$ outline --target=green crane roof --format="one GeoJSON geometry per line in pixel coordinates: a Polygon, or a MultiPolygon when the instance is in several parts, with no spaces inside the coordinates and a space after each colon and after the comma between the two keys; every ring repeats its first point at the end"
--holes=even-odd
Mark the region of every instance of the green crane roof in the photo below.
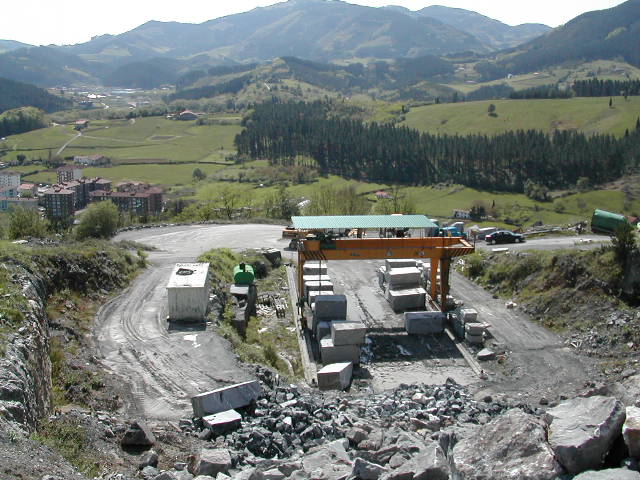
{"type": "Polygon", "coordinates": [[[291,218],[295,229],[305,230],[350,229],[369,229],[392,228],[435,228],[438,226],[432,222],[424,215],[361,215],[357,216],[295,216],[291,218]]]}

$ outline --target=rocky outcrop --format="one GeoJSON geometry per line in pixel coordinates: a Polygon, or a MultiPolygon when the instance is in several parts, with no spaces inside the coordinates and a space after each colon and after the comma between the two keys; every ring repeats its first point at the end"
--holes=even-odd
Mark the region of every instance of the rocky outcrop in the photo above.
{"type": "Polygon", "coordinates": [[[23,312],[24,320],[17,332],[9,336],[5,349],[5,355],[0,358],[0,416],[28,431],[33,430],[38,419],[48,414],[51,408],[51,364],[49,356],[49,337],[45,307],[46,294],[44,281],[22,268],[2,264],[0,268],[9,269],[16,284],[20,286],[27,303],[23,312]]]}
{"type": "Polygon", "coordinates": [[[547,413],[550,419],[549,434],[548,439],[561,464],[569,473],[576,474],[586,470],[599,468],[602,464],[604,458],[616,438],[621,434],[621,430],[625,417],[625,411],[621,403],[613,397],[594,396],[587,398],[577,398],[563,402],[555,408],[549,409],[547,413]]]}
{"type": "Polygon", "coordinates": [[[459,478],[470,479],[492,479],[551,480],[556,478],[561,471],[552,451],[546,440],[546,431],[544,422],[518,409],[512,409],[485,425],[473,428],[465,433],[462,439],[455,445],[451,454],[452,469],[459,478]]]}

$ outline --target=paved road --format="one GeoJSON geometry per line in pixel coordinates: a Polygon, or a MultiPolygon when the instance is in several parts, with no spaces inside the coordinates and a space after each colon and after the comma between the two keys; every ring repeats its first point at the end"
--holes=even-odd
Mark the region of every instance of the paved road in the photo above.
{"type": "Polygon", "coordinates": [[[488,245],[483,241],[477,242],[476,247],[481,250],[487,250],[507,248],[512,251],[532,249],[543,250],[552,250],[568,248],[575,248],[586,249],[595,248],[611,242],[608,236],[587,234],[588,235],[573,236],[555,235],[539,238],[533,238],[522,243],[508,244],[488,245]]]}
{"type": "Polygon", "coordinates": [[[166,319],[166,285],[175,262],[193,261],[201,253],[211,248],[226,247],[242,250],[247,248],[270,247],[282,248],[284,244],[279,238],[282,227],[267,225],[236,225],[173,227],[133,231],[120,234],[115,240],[133,240],[156,247],[160,250],[149,254],[150,265],[123,294],[106,304],[98,314],[94,336],[105,369],[114,376],[120,388],[128,414],[157,419],[177,419],[191,416],[190,396],[199,393],[249,379],[251,374],[237,362],[228,343],[213,332],[210,325],[203,329],[192,330],[188,329],[168,330],[166,319]]]}

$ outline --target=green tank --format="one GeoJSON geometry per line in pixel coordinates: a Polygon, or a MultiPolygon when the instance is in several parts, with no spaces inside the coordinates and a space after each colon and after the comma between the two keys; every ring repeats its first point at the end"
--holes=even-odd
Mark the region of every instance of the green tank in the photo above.
{"type": "Polygon", "coordinates": [[[627,222],[626,216],[602,210],[596,209],[593,214],[591,224],[592,231],[595,233],[614,233],[619,226],[627,222]]]}
{"type": "Polygon", "coordinates": [[[244,263],[242,263],[234,267],[233,273],[234,279],[234,283],[238,285],[249,285],[253,284],[255,279],[255,275],[254,270],[252,266],[244,263]]]}

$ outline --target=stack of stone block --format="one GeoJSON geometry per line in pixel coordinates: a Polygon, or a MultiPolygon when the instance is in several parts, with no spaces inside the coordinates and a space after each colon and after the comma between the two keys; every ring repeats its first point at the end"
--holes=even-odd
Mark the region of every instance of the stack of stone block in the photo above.
{"type": "Polygon", "coordinates": [[[316,337],[319,341],[319,345],[321,360],[324,365],[340,363],[350,363],[356,366],[360,361],[360,350],[365,341],[366,327],[361,321],[347,321],[347,301],[345,295],[325,295],[316,299],[313,321],[316,337]]]}
{"type": "Polygon", "coordinates": [[[327,265],[317,261],[305,262],[303,269],[303,278],[304,286],[303,291],[309,305],[313,311],[315,300],[319,295],[334,295],[333,284],[327,270],[327,265]]]}
{"type": "Polygon", "coordinates": [[[383,283],[385,293],[385,297],[395,312],[403,312],[407,310],[420,309],[424,309],[426,301],[426,291],[422,286],[422,276],[421,272],[418,268],[415,260],[409,259],[387,259],[385,263],[384,271],[379,271],[378,277],[383,276],[383,280],[379,279],[380,283],[383,283]]]}
{"type": "Polygon", "coordinates": [[[453,329],[456,335],[461,339],[472,345],[482,345],[489,325],[478,321],[478,311],[472,308],[458,307],[451,316],[453,329]]]}

